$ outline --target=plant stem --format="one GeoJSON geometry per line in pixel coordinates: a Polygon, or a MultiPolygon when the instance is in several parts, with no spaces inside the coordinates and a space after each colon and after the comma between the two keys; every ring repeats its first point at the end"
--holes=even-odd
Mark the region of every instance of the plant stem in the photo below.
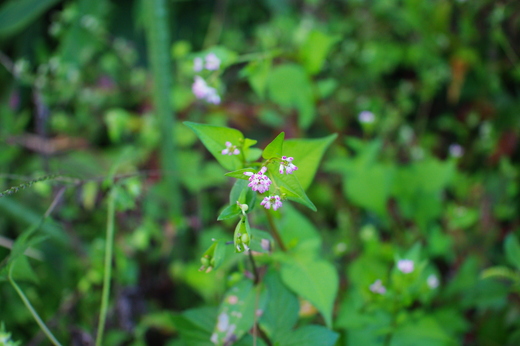
{"type": "Polygon", "coordinates": [[[274,221],[272,214],[266,209],[265,210],[268,220],[270,226],[272,231],[272,234],[276,241],[279,245],[282,251],[286,252],[287,250],[280,235],[277,227],[274,221]]]}
{"type": "Polygon", "coordinates": [[[30,312],[42,330],[48,338],[54,345],[61,346],[59,342],[54,336],[50,330],[49,330],[32,305],[21,289],[12,278],[12,271],[13,265],[11,265],[9,269],[9,273],[8,278],[11,284],[18,294],[27,308],[30,312]]]}
{"type": "Polygon", "coordinates": [[[257,285],[260,281],[259,273],[258,272],[255,261],[254,260],[251,250],[248,250],[249,257],[251,262],[254,276],[254,284],[257,285]]]}
{"type": "Polygon", "coordinates": [[[102,296],[99,321],[96,339],[96,346],[100,346],[102,343],[104,330],[108,308],[109,295],[110,291],[111,272],[112,266],[113,247],[114,239],[114,227],[115,205],[115,198],[116,194],[114,189],[111,189],[108,199],[107,226],[105,245],[104,274],[102,296]]]}
{"type": "Polygon", "coordinates": [[[178,159],[173,130],[175,126],[175,116],[173,108],[171,104],[172,80],[172,68],[169,54],[170,42],[168,23],[168,10],[165,0],[148,0],[143,2],[146,15],[145,17],[147,30],[148,51],[148,55],[153,77],[154,85],[153,99],[156,115],[159,121],[161,132],[161,164],[163,171],[163,177],[170,200],[168,213],[176,221],[180,221],[182,216],[181,211],[181,207],[180,188],[178,182],[178,159]]]}

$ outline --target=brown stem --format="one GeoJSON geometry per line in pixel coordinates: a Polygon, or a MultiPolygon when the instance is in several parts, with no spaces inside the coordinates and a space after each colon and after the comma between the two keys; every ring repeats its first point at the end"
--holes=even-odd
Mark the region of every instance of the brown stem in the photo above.
{"type": "Polygon", "coordinates": [[[270,226],[272,231],[272,234],[276,241],[279,245],[282,251],[286,252],[287,250],[281,238],[277,227],[274,222],[272,214],[266,209],[265,210],[268,220],[270,226]]]}

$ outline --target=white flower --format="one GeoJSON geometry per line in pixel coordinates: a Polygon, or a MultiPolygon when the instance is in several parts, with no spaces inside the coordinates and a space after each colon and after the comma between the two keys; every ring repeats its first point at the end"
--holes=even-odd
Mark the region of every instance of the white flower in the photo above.
{"type": "Polygon", "coordinates": [[[406,274],[413,272],[414,268],[414,263],[412,260],[404,259],[403,260],[399,260],[397,264],[397,268],[402,272],[406,274]]]}
{"type": "Polygon", "coordinates": [[[250,177],[248,186],[252,188],[253,191],[257,191],[261,193],[263,193],[269,190],[269,187],[272,183],[270,179],[265,175],[263,174],[267,171],[267,167],[263,166],[261,169],[258,173],[246,172],[244,172],[244,175],[246,175],[250,177]]]}
{"type": "Polygon", "coordinates": [[[458,144],[451,144],[449,147],[449,154],[451,157],[458,158],[462,157],[464,153],[464,148],[458,144]]]}
{"type": "Polygon", "coordinates": [[[220,67],[221,60],[213,53],[209,53],[205,58],[205,62],[206,60],[205,66],[207,70],[218,70],[220,67]]]}
{"type": "Polygon", "coordinates": [[[279,172],[280,174],[284,174],[284,168],[286,172],[288,174],[292,174],[292,172],[298,169],[292,162],[293,161],[293,157],[291,157],[283,156],[281,161],[280,163],[279,172]]]}
{"type": "Polygon", "coordinates": [[[220,152],[224,155],[238,155],[240,154],[240,150],[234,145],[230,142],[228,141],[224,144],[226,145],[226,149],[225,149],[220,152]]]}
{"type": "Polygon", "coordinates": [[[197,56],[194,60],[194,65],[193,70],[196,72],[201,72],[204,66],[203,65],[204,63],[202,58],[198,57],[197,56]]]}
{"type": "Polygon", "coordinates": [[[272,205],[273,210],[277,210],[278,208],[282,207],[282,203],[280,198],[278,195],[274,195],[274,196],[265,197],[263,201],[260,204],[266,208],[266,209],[270,209],[272,205]]]}
{"type": "Polygon", "coordinates": [[[370,285],[369,289],[374,293],[380,294],[382,295],[386,293],[386,288],[382,285],[382,281],[379,279],[378,279],[371,285],[370,285]]]}
{"type": "Polygon", "coordinates": [[[439,281],[436,275],[432,274],[428,276],[427,281],[427,285],[432,289],[434,289],[438,287],[439,285],[439,281]]]}
{"type": "Polygon", "coordinates": [[[366,124],[373,123],[375,120],[375,115],[371,112],[366,110],[359,113],[358,118],[359,122],[364,123],[368,123],[366,124]]]}
{"type": "Polygon", "coordinates": [[[209,86],[203,78],[199,76],[195,76],[194,84],[193,82],[192,86],[192,90],[197,99],[203,99],[210,103],[216,104],[220,104],[220,98],[218,94],[216,89],[209,86]]]}

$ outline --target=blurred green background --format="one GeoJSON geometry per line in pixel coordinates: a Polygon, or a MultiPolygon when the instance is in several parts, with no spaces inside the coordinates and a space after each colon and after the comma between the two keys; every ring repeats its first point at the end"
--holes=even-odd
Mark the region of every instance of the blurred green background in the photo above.
{"type": "MultiPolygon", "coordinates": [[[[316,138],[338,133],[307,193],[319,210],[316,214],[298,207],[296,225],[309,226],[320,240],[323,257],[335,265],[341,279],[334,311],[334,330],[340,333],[339,345],[380,345],[377,329],[392,328],[384,308],[356,287],[366,287],[381,275],[389,275],[389,263],[417,243],[440,283],[433,293],[420,292],[393,312],[399,323],[392,345],[520,345],[520,247],[517,238],[519,232],[520,104],[520,2],[488,0],[215,0],[128,1],[124,0],[8,0],[0,4],[0,191],[19,186],[0,197],[0,261],[8,256],[14,240],[49,214],[37,231],[48,238],[31,248],[34,252],[16,272],[16,279],[44,321],[63,344],[93,344],[101,296],[109,189],[116,190],[114,263],[105,345],[195,345],[182,336],[181,312],[190,308],[217,305],[237,268],[229,267],[206,274],[198,271],[200,257],[214,237],[232,236],[233,224],[215,221],[233,184],[182,120],[237,128],[264,146],[283,130],[288,138],[316,138]],[[220,69],[203,76],[218,92],[222,102],[213,105],[196,98],[192,92],[194,59],[213,52],[222,60],[220,69]],[[20,185],[46,176],[50,178],[27,187],[20,185]]],[[[5,276],[0,278],[0,324],[25,346],[49,343],[5,276]]]]}

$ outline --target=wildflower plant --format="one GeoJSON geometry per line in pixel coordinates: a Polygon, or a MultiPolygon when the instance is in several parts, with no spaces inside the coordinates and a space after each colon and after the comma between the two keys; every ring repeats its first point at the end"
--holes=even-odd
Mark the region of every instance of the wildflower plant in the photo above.
{"type": "Polygon", "coordinates": [[[217,220],[237,220],[232,239],[216,239],[202,255],[200,271],[209,272],[230,261],[239,261],[239,268],[243,268],[243,278],[231,287],[220,305],[214,329],[209,339],[216,345],[226,345],[245,336],[254,325],[265,331],[265,337],[276,343],[291,342],[293,336],[297,341],[297,335],[315,335],[317,343],[327,339],[326,345],[333,345],[339,335],[331,331],[333,306],[337,294],[339,279],[334,267],[327,261],[317,257],[317,249],[309,252],[305,245],[287,241],[289,237],[284,233],[292,230],[283,228],[283,220],[296,214],[289,202],[299,203],[313,211],[317,210],[305,191],[311,184],[325,150],[335,138],[336,134],[318,139],[285,139],[285,133],[281,133],[262,150],[254,147],[257,141],[246,137],[238,130],[224,127],[185,122],[195,133],[218,162],[229,171],[226,176],[236,180],[230,192],[229,205],[224,207],[217,220]],[[297,296],[309,302],[320,312],[326,326],[311,325],[292,331],[299,312],[297,296]],[[276,317],[281,314],[291,316],[287,321],[281,321],[276,317]],[[270,233],[260,229],[264,224],[269,225],[270,233]],[[232,244],[234,251],[228,251],[232,244]],[[273,304],[278,299],[284,300],[273,304]]]}

